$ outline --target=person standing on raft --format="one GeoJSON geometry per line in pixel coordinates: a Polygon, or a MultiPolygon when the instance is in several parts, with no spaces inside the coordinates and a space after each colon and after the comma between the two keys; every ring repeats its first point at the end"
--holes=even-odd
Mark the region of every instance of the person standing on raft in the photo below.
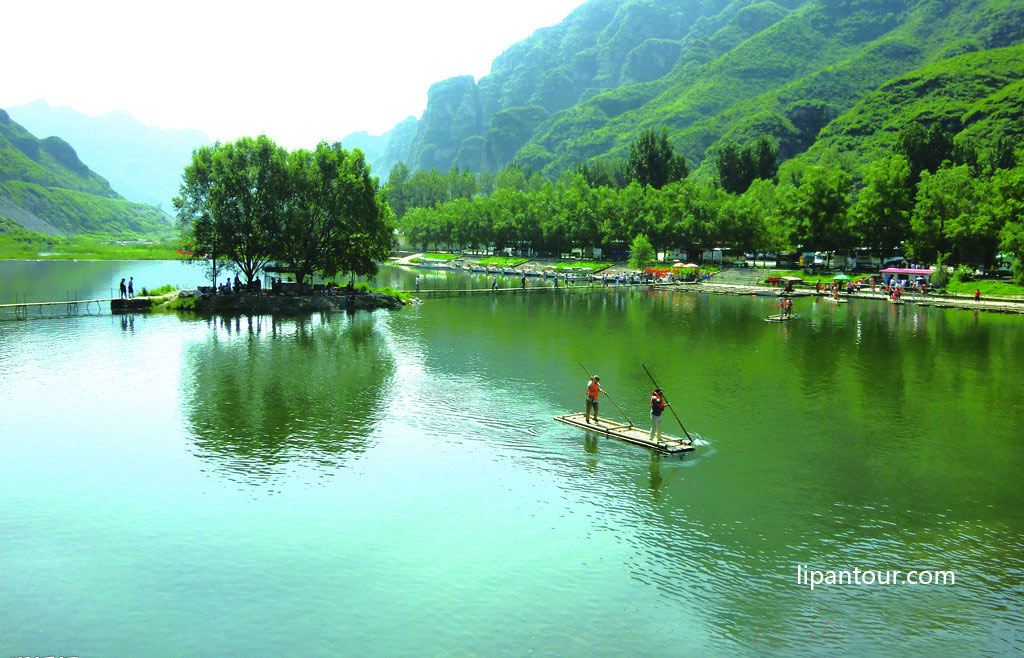
{"type": "Polygon", "coordinates": [[[651,394],[650,405],[651,403],[651,411],[652,427],[650,433],[649,440],[654,441],[656,436],[658,442],[660,443],[662,439],[661,434],[661,415],[665,407],[670,405],[665,402],[662,392],[660,388],[656,388],[651,394]]]}
{"type": "Polygon", "coordinates": [[[586,423],[590,424],[590,412],[593,408],[593,417],[596,424],[598,421],[598,395],[602,390],[599,385],[599,377],[595,375],[588,382],[586,391],[585,414],[586,423]]]}

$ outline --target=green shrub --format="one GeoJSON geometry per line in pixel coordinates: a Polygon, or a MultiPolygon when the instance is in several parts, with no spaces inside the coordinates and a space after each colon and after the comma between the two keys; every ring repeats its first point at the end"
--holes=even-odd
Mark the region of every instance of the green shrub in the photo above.
{"type": "Polygon", "coordinates": [[[961,265],[956,268],[951,277],[951,281],[960,283],[973,281],[975,277],[973,268],[967,265],[961,265]]]}
{"type": "Polygon", "coordinates": [[[178,297],[171,300],[166,307],[169,310],[183,310],[194,311],[197,303],[197,298],[193,297],[178,297]]]}
{"type": "Polygon", "coordinates": [[[160,296],[178,290],[180,287],[170,284],[166,284],[148,291],[146,287],[141,288],[139,295],[143,297],[150,296],[160,296]]]}

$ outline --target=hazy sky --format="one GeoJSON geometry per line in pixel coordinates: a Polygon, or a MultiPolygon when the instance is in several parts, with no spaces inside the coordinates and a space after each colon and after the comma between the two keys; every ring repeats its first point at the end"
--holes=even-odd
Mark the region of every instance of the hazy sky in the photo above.
{"type": "Polygon", "coordinates": [[[539,28],[559,22],[584,0],[521,0],[491,3],[485,0],[383,0],[376,2],[288,0],[231,2],[219,0],[160,2],[110,0],[74,1],[20,0],[3,6],[4,35],[0,42],[0,108],[24,104],[39,98],[93,115],[123,109],[145,123],[166,128],[194,128],[220,140],[264,132],[287,148],[313,146],[320,138],[337,139],[360,129],[379,135],[409,115],[421,115],[430,83],[457,75],[486,76],[496,55],[539,28]]]}

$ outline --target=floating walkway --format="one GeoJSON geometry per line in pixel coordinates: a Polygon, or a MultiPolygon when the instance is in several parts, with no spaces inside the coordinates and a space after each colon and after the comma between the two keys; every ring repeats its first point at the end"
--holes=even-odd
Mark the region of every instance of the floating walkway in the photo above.
{"type": "Polygon", "coordinates": [[[47,319],[85,315],[102,315],[105,307],[108,303],[111,313],[148,311],[152,305],[151,299],[147,297],[135,297],[133,298],[106,298],[41,302],[23,302],[0,304],[0,317],[11,311],[15,320],[27,320],[31,318],[47,319]]]}
{"type": "Polygon", "coordinates": [[[584,413],[574,413],[553,417],[556,421],[614,438],[636,445],[648,448],[664,454],[673,455],[693,451],[695,448],[689,440],[671,437],[663,434],[660,441],[649,439],[650,431],[630,425],[625,425],[602,418],[592,419],[591,423],[586,422],[584,413]]]}
{"type": "Polygon", "coordinates": [[[51,318],[84,315],[99,315],[103,312],[105,303],[114,303],[117,298],[103,298],[101,299],[73,300],[46,302],[24,302],[0,304],[0,314],[10,311],[16,320],[26,320],[30,318],[51,318]]]}

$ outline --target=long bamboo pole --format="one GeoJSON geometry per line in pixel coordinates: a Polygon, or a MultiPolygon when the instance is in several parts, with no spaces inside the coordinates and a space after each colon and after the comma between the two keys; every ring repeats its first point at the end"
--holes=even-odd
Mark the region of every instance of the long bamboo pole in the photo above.
{"type": "MultiPolygon", "coordinates": [[[[622,409],[614,400],[610,394],[602,388],[600,390],[605,393],[605,394],[613,404],[622,414],[626,419],[630,427],[634,425],[631,420],[628,416],[622,409]]],[[[593,376],[581,362],[578,362],[592,380],[593,376]]],[[[596,420],[596,413],[595,418],[596,420]]]]}
{"type": "MultiPolygon", "coordinates": [[[[667,398],[662,391],[662,398],[672,411],[672,412],[687,438],[692,444],[692,438],[686,430],[676,412],[667,399],[667,398]]],[[[646,366],[642,362],[642,366],[654,384],[655,389],[660,389],[660,387],[646,366]]]]}

